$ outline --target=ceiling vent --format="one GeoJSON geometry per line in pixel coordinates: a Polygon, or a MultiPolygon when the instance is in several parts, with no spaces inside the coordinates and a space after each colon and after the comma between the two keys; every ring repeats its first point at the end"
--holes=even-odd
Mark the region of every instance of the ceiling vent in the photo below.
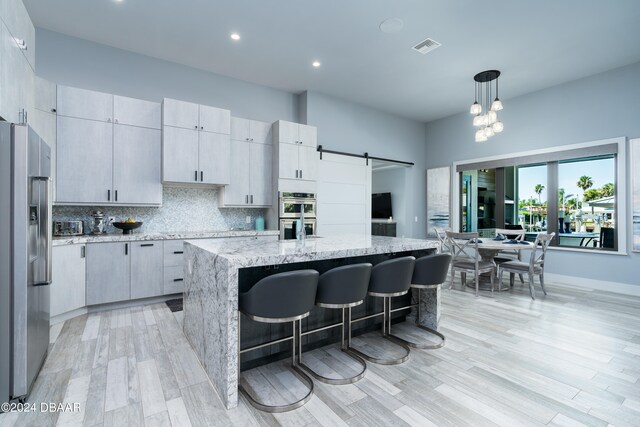
{"type": "Polygon", "coordinates": [[[441,43],[438,42],[430,38],[428,38],[423,41],[412,47],[412,49],[413,49],[422,54],[426,54],[431,51],[441,46],[441,43]]]}

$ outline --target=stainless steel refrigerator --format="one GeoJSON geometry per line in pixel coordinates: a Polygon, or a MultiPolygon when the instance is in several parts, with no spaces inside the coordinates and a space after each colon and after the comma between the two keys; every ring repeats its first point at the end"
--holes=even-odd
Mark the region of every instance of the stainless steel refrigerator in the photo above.
{"type": "Polygon", "coordinates": [[[0,122],[0,402],[24,398],[28,395],[46,356],[49,342],[49,291],[51,280],[51,149],[29,126],[0,122]]]}

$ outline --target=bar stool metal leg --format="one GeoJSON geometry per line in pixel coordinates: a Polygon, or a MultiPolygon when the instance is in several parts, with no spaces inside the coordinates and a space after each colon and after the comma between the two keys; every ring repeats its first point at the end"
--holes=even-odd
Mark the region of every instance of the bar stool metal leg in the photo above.
{"type": "MultiPolygon", "coordinates": [[[[383,296],[383,314],[382,337],[399,346],[405,350],[405,354],[398,358],[384,359],[371,356],[357,349],[349,347],[352,352],[364,359],[371,362],[384,365],[393,365],[403,363],[409,359],[410,349],[405,343],[401,342],[401,339],[390,334],[391,320],[391,296],[383,296]]],[[[351,311],[349,308],[349,343],[350,345],[351,329],[351,324],[354,322],[351,318],[351,311]]]]}
{"type": "MultiPolygon", "coordinates": [[[[299,408],[308,402],[313,395],[313,380],[300,368],[301,360],[301,337],[300,333],[301,325],[301,320],[293,320],[292,349],[291,369],[298,379],[307,386],[308,390],[307,394],[303,397],[295,402],[283,405],[267,405],[257,400],[250,391],[251,388],[247,382],[240,377],[238,387],[241,394],[248,400],[251,405],[260,410],[271,413],[278,413],[290,411],[299,408]]],[[[238,375],[241,374],[239,369],[238,375]]]]}
{"type": "MultiPolygon", "coordinates": [[[[421,312],[421,289],[435,288],[437,285],[433,286],[426,286],[415,288],[417,287],[412,288],[418,290],[417,315],[415,325],[419,328],[427,332],[440,338],[440,342],[436,344],[418,343],[409,341],[394,335],[389,334],[391,338],[400,342],[412,348],[425,349],[435,349],[443,347],[445,343],[445,336],[441,333],[437,331],[427,327],[420,324],[421,312]]],[[[391,329],[391,325],[389,323],[389,333],[391,329]]]]}
{"type": "Polygon", "coordinates": [[[299,352],[300,359],[299,364],[302,369],[316,379],[322,382],[333,385],[344,385],[353,383],[363,378],[367,369],[366,362],[361,357],[354,353],[350,347],[350,329],[349,327],[348,339],[348,343],[345,339],[345,328],[347,327],[346,318],[346,307],[342,307],[341,343],[341,351],[343,352],[349,357],[361,365],[362,368],[359,373],[353,376],[344,378],[330,378],[319,374],[302,362],[302,351],[299,352]]]}

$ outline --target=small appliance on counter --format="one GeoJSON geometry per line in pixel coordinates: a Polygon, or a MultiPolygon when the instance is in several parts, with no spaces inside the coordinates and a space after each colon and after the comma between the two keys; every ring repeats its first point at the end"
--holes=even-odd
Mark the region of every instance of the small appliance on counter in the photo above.
{"type": "Polygon", "coordinates": [[[79,236],[84,234],[84,222],[81,220],[73,220],[69,221],[54,221],[54,228],[53,235],[58,237],[61,236],[79,236]]]}
{"type": "Polygon", "coordinates": [[[91,234],[97,235],[106,233],[106,225],[105,220],[104,213],[100,211],[94,211],[92,215],[93,219],[92,229],[91,234]]]}
{"type": "Polygon", "coordinates": [[[281,192],[279,199],[279,219],[280,239],[283,240],[297,239],[300,234],[300,224],[301,218],[304,223],[305,237],[316,236],[316,198],[314,193],[281,192]]]}

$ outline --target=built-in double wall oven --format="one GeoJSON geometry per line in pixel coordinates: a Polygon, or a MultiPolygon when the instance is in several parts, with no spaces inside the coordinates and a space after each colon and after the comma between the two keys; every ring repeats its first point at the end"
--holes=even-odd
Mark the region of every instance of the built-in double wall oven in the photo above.
{"type": "Polygon", "coordinates": [[[299,229],[300,218],[301,210],[304,209],[304,224],[306,236],[314,236],[316,233],[316,198],[314,193],[281,192],[279,199],[279,216],[280,240],[296,239],[299,229]]]}

